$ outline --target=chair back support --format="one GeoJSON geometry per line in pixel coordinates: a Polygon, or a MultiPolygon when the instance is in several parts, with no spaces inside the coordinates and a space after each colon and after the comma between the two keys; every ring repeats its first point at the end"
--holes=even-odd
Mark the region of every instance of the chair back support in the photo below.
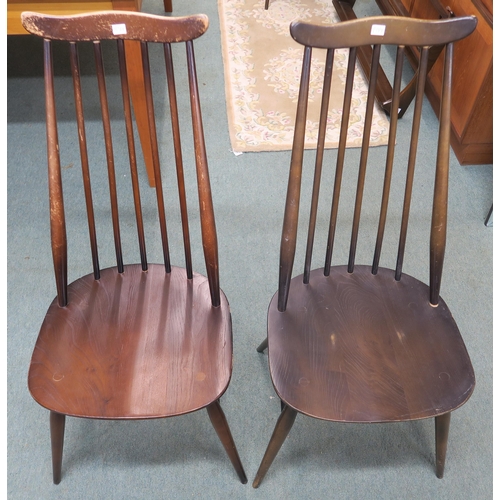
{"type": "Polygon", "coordinates": [[[172,45],[185,43],[189,90],[203,250],[213,307],[220,305],[217,238],[209,178],[193,46],[193,40],[204,34],[209,24],[205,14],[174,18],[127,12],[107,11],[68,17],[62,16],[50,16],[29,12],[22,13],[22,22],[27,31],[44,38],[44,62],[51,238],[59,306],[67,305],[67,241],[58,135],[52,49],[52,40],[69,41],[71,71],[74,91],[75,107],[94,276],[98,281],[100,272],[88,149],[85,124],[81,73],[79,65],[79,49],[81,41],[93,44],[103,126],[116,264],[120,273],[124,270],[114,149],[108,97],[107,80],[105,76],[102,40],[116,40],[127,145],[130,162],[130,171],[141,264],[144,271],[148,268],[136,149],[135,145],[129,82],[125,54],[129,43],[140,44],[154,170],[156,198],[165,271],[169,273],[171,269],[169,242],[157,136],[149,57],[149,43],[163,44],[173,140],[187,278],[191,279],[193,275],[189,226],[181,142],[180,114],[177,101],[172,45]]]}
{"type": "Polygon", "coordinates": [[[437,21],[427,21],[387,16],[381,16],[338,23],[330,26],[319,26],[297,21],[291,24],[290,31],[293,38],[304,47],[304,52],[292,153],[281,244],[278,301],[278,310],[285,311],[293,268],[297,239],[310,74],[313,48],[327,49],[320,116],[303,281],[308,284],[316,224],[330,91],[336,50],[348,48],[349,54],[340,133],[324,269],[325,277],[330,273],[347,139],[357,48],[366,45],[374,46],[369,79],[365,119],[354,208],[347,272],[353,273],[354,269],[366,172],[378,67],[382,44],[397,46],[388,144],[379,220],[371,273],[377,274],[386,222],[395,150],[399,99],[403,70],[404,51],[406,46],[420,47],[417,90],[415,99],[398,249],[395,267],[395,279],[399,280],[401,276],[407,233],[418,140],[430,47],[436,45],[444,45],[444,65],[434,190],[430,239],[430,304],[438,304],[446,238],[448,178],[450,138],[450,121],[453,43],[469,35],[475,28],[477,21],[474,16],[437,21]]]}

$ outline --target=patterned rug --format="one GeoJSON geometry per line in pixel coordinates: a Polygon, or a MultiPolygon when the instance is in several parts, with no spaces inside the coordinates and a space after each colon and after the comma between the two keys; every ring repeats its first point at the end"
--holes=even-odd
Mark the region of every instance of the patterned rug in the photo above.
{"type": "MultiPolygon", "coordinates": [[[[330,0],[271,0],[268,11],[264,9],[264,0],[218,0],[225,79],[226,96],[231,145],[234,152],[291,150],[300,76],[303,47],[292,39],[289,32],[290,22],[296,18],[318,24],[331,24],[340,21],[330,0]]],[[[347,49],[335,53],[335,66],[330,103],[326,148],[338,148],[338,142],[343,95],[343,83],[347,69],[347,49]]],[[[325,50],[313,49],[312,77],[310,89],[306,148],[315,148],[320,105],[320,90],[322,86],[325,50]]],[[[366,79],[358,68],[355,79],[350,126],[348,136],[348,147],[360,147],[363,128],[367,91],[366,79]]],[[[371,134],[371,146],[387,145],[388,121],[383,111],[376,106],[371,134]]]]}

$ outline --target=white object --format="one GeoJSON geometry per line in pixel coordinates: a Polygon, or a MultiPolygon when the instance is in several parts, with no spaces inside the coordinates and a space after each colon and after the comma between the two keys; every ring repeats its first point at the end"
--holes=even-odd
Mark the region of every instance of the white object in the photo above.
{"type": "Polygon", "coordinates": [[[387,25],[373,24],[371,28],[371,35],[378,36],[384,36],[385,32],[386,26],[387,25]]]}
{"type": "Polygon", "coordinates": [[[112,31],[113,35],[123,35],[127,34],[126,24],[113,24],[112,27],[112,31]]]}

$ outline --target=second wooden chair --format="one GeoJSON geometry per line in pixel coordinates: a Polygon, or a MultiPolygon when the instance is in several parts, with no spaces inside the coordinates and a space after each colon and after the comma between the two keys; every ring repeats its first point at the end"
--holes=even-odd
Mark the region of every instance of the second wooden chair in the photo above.
{"type": "MultiPolygon", "coordinates": [[[[260,353],[268,347],[270,376],[282,404],[282,410],[252,486],[259,486],[290,430],[298,413],[331,422],[362,423],[397,422],[428,418],[435,418],[437,476],[443,475],[451,412],[465,403],[471,395],[475,384],[473,368],[459,330],[447,305],[440,295],[440,289],[446,239],[453,42],[468,36],[477,25],[474,17],[429,21],[384,16],[343,22],[330,26],[319,26],[297,21],[291,24],[291,36],[304,47],[303,62],[282,234],[279,273],[279,287],[269,306],[267,339],[257,348],[260,353]],[[430,237],[429,252],[430,275],[428,284],[402,272],[415,170],[419,168],[417,149],[429,50],[434,45],[445,45],[442,66],[444,70],[439,131],[435,144],[437,159],[431,175],[435,177],[429,224],[430,237]],[[323,268],[311,269],[323,165],[325,132],[328,121],[329,98],[336,50],[346,48],[349,52],[339,144],[333,183],[323,268]],[[381,45],[397,46],[388,147],[385,164],[379,167],[381,182],[372,181],[366,185],[370,134],[381,45]],[[357,48],[368,45],[373,47],[363,138],[357,180],[350,191],[341,190],[357,48]],[[293,277],[293,267],[299,228],[299,213],[303,165],[305,161],[304,142],[308,120],[318,120],[319,130],[307,233],[303,273],[293,277]],[[395,152],[404,52],[407,45],[420,47],[421,53],[410,141],[398,140],[402,147],[409,142],[409,149],[404,156],[395,152]],[[400,199],[400,231],[394,269],[380,267],[382,243],[388,215],[390,187],[396,165],[395,158],[405,158],[406,180],[400,199]],[[371,266],[355,263],[361,224],[362,205],[365,188],[380,199],[378,223],[372,228],[375,242],[371,266]],[[344,198],[354,202],[347,264],[332,265],[333,248],[346,224],[337,224],[341,191],[344,198]],[[311,67],[320,68],[319,56],[314,59],[313,50],[325,49],[324,76],[321,113],[318,118],[307,115],[311,67]]],[[[426,142],[427,151],[434,146],[426,142]]]]}

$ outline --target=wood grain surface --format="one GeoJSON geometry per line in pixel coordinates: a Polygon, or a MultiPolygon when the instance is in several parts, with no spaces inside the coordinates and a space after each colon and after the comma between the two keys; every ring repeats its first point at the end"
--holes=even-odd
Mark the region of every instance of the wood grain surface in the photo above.
{"type": "Polygon", "coordinates": [[[305,414],[322,419],[347,422],[375,422],[398,421],[437,416],[455,409],[468,399],[474,388],[474,373],[465,347],[452,315],[441,298],[437,307],[429,305],[429,287],[404,273],[400,281],[394,281],[394,271],[380,268],[377,275],[372,275],[370,266],[356,266],[352,275],[342,266],[331,267],[330,277],[323,276],[323,269],[312,270],[309,284],[304,286],[301,275],[291,281],[288,304],[285,312],[278,312],[276,294],[270,305],[268,317],[269,362],[273,383],[280,398],[288,405],[305,414]]]}
{"type": "Polygon", "coordinates": [[[29,389],[36,401],[51,410],[69,415],[99,418],[146,418],[171,416],[200,409],[218,399],[227,387],[231,375],[232,343],[230,311],[226,298],[221,294],[221,307],[212,307],[207,278],[195,273],[192,280],[186,280],[186,270],[174,267],[168,275],[163,265],[150,264],[147,272],[143,272],[140,265],[127,265],[123,274],[119,274],[115,268],[102,270],[100,280],[94,280],[93,274],[84,277],[68,285],[68,306],[60,307],[55,300],[48,311],[35,348],[29,373],[29,389]]]}

